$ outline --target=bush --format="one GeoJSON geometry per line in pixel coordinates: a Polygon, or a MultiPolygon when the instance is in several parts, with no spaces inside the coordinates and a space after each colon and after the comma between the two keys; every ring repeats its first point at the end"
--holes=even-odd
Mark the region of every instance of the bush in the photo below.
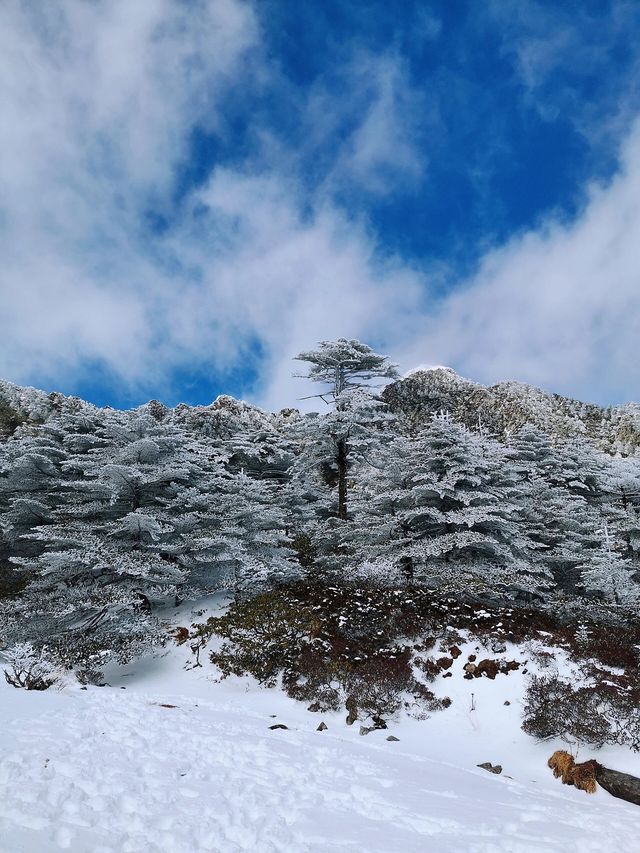
{"type": "Polygon", "coordinates": [[[46,690],[58,680],[58,676],[55,666],[46,656],[43,651],[37,652],[31,644],[26,643],[15,646],[2,654],[11,669],[3,671],[7,683],[14,687],[29,690],[46,690]]]}
{"type": "Polygon", "coordinates": [[[640,748],[640,711],[637,705],[638,697],[621,692],[611,685],[597,682],[594,686],[574,688],[571,683],[555,675],[541,677],[533,676],[528,684],[522,727],[525,732],[539,739],[558,737],[565,740],[591,744],[599,748],[606,743],[616,743],[629,746],[637,752],[640,748]]]}
{"type": "Polygon", "coordinates": [[[406,647],[387,653],[378,654],[358,666],[347,669],[341,679],[345,692],[349,694],[358,709],[368,716],[378,716],[395,713],[401,705],[404,692],[412,692],[416,682],[412,675],[411,660],[411,650],[406,647]]]}
{"type": "Polygon", "coordinates": [[[221,646],[210,653],[210,660],[220,669],[222,676],[250,674],[268,686],[275,685],[280,675],[287,694],[299,700],[312,702],[316,710],[335,710],[349,702],[361,715],[376,716],[393,713],[401,707],[404,696],[411,695],[423,711],[442,707],[413,671],[413,647],[397,642],[398,638],[424,636],[427,628],[434,628],[430,601],[426,595],[408,594],[406,590],[382,589],[370,586],[308,586],[293,584],[232,605],[225,615],[194,626],[190,638],[196,655],[215,634],[224,640],[221,646]]]}
{"type": "Polygon", "coordinates": [[[223,676],[251,674],[261,683],[272,686],[281,671],[288,677],[297,669],[296,664],[304,644],[313,632],[314,620],[313,615],[288,597],[273,593],[263,593],[249,600],[236,603],[221,617],[212,617],[204,624],[194,626],[194,645],[196,649],[205,645],[214,634],[227,640],[218,651],[211,652],[210,659],[221,671],[223,676]]]}

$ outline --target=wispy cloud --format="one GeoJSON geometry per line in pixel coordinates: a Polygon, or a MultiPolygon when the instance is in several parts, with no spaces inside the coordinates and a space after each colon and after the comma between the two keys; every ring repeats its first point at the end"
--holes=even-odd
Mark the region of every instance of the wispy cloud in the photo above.
{"type": "Polygon", "coordinates": [[[621,150],[619,171],[607,185],[591,185],[585,207],[575,220],[568,224],[551,218],[484,257],[476,274],[445,299],[430,318],[422,340],[412,342],[403,354],[407,361],[424,359],[425,354],[458,368],[462,372],[487,382],[513,378],[540,384],[551,390],[606,402],[640,397],[640,363],[636,357],[640,326],[640,126],[636,125],[621,150]]]}
{"type": "MultiPolygon", "coordinates": [[[[418,79],[395,41],[379,54],[357,42],[304,89],[287,79],[265,46],[264,23],[244,0],[113,2],[16,3],[0,7],[0,239],[3,261],[0,273],[0,374],[15,381],[67,386],[97,367],[126,387],[161,396],[176,371],[205,370],[219,377],[238,369],[259,350],[261,359],[246,375],[246,393],[265,406],[288,405],[301,393],[291,375],[291,357],[317,340],[341,335],[362,337],[411,367],[418,362],[447,363],[483,381],[513,376],[562,391],[598,398],[637,396],[639,374],[635,356],[640,297],[637,278],[640,225],[640,134],[633,131],[619,156],[617,174],[609,183],[591,186],[574,220],[546,214],[537,226],[486,252],[465,282],[443,256],[426,261],[392,251],[369,215],[370,205],[431,190],[431,168],[451,137],[439,132],[448,76],[443,72],[433,88],[418,79]],[[200,183],[185,184],[194,130],[226,143],[224,165],[214,160],[200,183]],[[232,120],[243,104],[244,144],[233,157],[232,120]],[[278,122],[266,120],[273,98],[279,98],[278,122]]],[[[506,27],[503,51],[517,50],[520,74],[538,98],[558,52],[506,27]]],[[[421,40],[432,45],[441,35],[442,23],[430,20],[421,40]]]]}
{"type": "MultiPolygon", "coordinates": [[[[228,91],[251,85],[269,70],[260,64],[259,28],[249,6],[236,0],[188,5],[157,0],[145,4],[68,2],[54,8],[20,4],[4,6],[0,50],[4,91],[0,144],[4,149],[2,305],[3,346],[0,352],[0,373],[19,381],[55,382],[77,376],[99,364],[127,386],[160,387],[175,368],[209,368],[222,374],[242,360],[254,340],[264,353],[256,395],[269,402],[284,401],[290,390],[283,365],[295,351],[317,338],[339,334],[381,335],[378,317],[388,315],[396,299],[405,309],[417,293],[417,276],[377,258],[373,236],[335,207],[325,187],[347,169],[357,183],[376,189],[385,175],[420,169],[418,158],[403,127],[405,86],[399,62],[361,58],[349,64],[356,90],[349,101],[363,109],[312,198],[304,198],[301,182],[288,173],[287,162],[296,152],[281,150],[266,163],[262,151],[253,162],[215,171],[205,186],[194,189],[171,215],[171,226],[160,234],[147,228],[147,211],[166,208],[194,127],[204,127],[214,135],[225,121],[217,103],[228,91]]],[[[339,97],[324,103],[335,114],[345,106],[339,97]]],[[[305,108],[306,128],[322,117],[305,108]]]]}

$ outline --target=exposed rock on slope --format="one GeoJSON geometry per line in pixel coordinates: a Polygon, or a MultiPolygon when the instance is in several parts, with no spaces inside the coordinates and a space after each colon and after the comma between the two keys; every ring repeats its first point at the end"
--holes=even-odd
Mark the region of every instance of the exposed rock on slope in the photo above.
{"type": "MultiPolygon", "coordinates": [[[[509,381],[487,387],[461,377],[449,368],[438,367],[430,370],[419,370],[385,388],[382,395],[395,413],[416,427],[423,425],[436,413],[444,412],[474,430],[482,428],[499,437],[504,437],[528,423],[559,439],[578,437],[589,439],[598,448],[612,454],[635,455],[640,451],[640,403],[603,407],[552,394],[524,383],[509,381]]],[[[276,415],[223,394],[208,406],[179,405],[172,410],[154,400],[132,412],[149,414],[161,421],[169,415],[179,421],[189,421],[191,427],[206,434],[234,433],[239,427],[258,427],[262,425],[277,431],[283,422],[297,415],[296,409],[286,409],[276,415]]],[[[22,387],[0,380],[0,439],[5,438],[26,421],[42,423],[64,411],[98,411],[94,406],[77,398],[22,387]]]]}
{"type": "Polygon", "coordinates": [[[431,370],[420,370],[388,386],[382,396],[395,413],[417,426],[423,425],[434,413],[446,412],[472,429],[484,428],[499,437],[507,435],[528,423],[557,438],[583,437],[591,441],[600,449],[613,454],[635,455],[640,447],[640,405],[634,403],[618,406],[603,407],[552,394],[523,383],[508,381],[487,387],[459,376],[452,369],[439,367],[431,370]]]}

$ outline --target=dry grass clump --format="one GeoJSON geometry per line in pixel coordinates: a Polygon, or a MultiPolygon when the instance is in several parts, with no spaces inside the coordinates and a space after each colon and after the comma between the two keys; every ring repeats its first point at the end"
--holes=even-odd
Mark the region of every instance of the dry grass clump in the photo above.
{"type": "Polygon", "coordinates": [[[556,750],[548,761],[548,765],[553,771],[555,778],[560,778],[563,784],[572,785],[588,793],[595,793],[597,787],[596,780],[597,761],[591,760],[576,764],[573,757],[568,752],[561,750],[556,750]]]}

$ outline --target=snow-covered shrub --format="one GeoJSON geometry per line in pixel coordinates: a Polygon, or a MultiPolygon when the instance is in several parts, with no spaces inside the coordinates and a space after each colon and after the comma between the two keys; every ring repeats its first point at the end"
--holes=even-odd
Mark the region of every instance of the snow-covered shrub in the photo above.
{"type": "Polygon", "coordinates": [[[393,714],[401,707],[404,693],[413,693],[416,684],[411,665],[411,648],[405,647],[383,652],[373,656],[359,666],[347,669],[343,675],[344,687],[359,711],[369,716],[393,714]]]}
{"type": "Polygon", "coordinates": [[[528,685],[526,693],[522,727],[525,732],[541,740],[558,737],[571,742],[586,743],[599,747],[610,741],[612,734],[610,724],[602,712],[601,701],[597,691],[592,687],[574,687],[571,683],[554,674],[549,676],[532,676],[528,685]]]}
{"type": "Polygon", "coordinates": [[[206,623],[194,626],[192,647],[205,646],[214,634],[227,640],[219,649],[210,653],[210,659],[220,670],[223,676],[250,674],[260,682],[270,686],[274,684],[279,673],[290,675],[296,668],[296,663],[303,647],[313,630],[313,614],[282,592],[272,592],[258,595],[250,599],[235,603],[223,616],[210,618],[206,623]]]}
{"type": "Polygon", "coordinates": [[[76,678],[81,685],[102,685],[104,681],[104,675],[101,670],[89,668],[80,668],[75,671],[76,678]]]}
{"type": "Polygon", "coordinates": [[[10,669],[3,672],[7,683],[14,687],[29,690],[45,690],[52,686],[58,679],[58,672],[56,667],[43,650],[36,651],[30,643],[21,643],[2,653],[10,669]]]}
{"type": "Polygon", "coordinates": [[[283,687],[292,698],[312,703],[318,710],[335,710],[349,701],[364,716],[394,713],[408,699],[411,706],[434,710],[433,698],[412,662],[414,650],[408,638],[425,638],[419,626],[432,627],[428,612],[431,605],[427,595],[408,596],[405,590],[359,586],[310,586],[295,584],[233,604],[224,616],[210,619],[207,623],[195,626],[190,636],[195,651],[205,646],[214,634],[225,640],[209,657],[224,676],[250,674],[266,685],[274,685],[281,676],[283,687]]]}

